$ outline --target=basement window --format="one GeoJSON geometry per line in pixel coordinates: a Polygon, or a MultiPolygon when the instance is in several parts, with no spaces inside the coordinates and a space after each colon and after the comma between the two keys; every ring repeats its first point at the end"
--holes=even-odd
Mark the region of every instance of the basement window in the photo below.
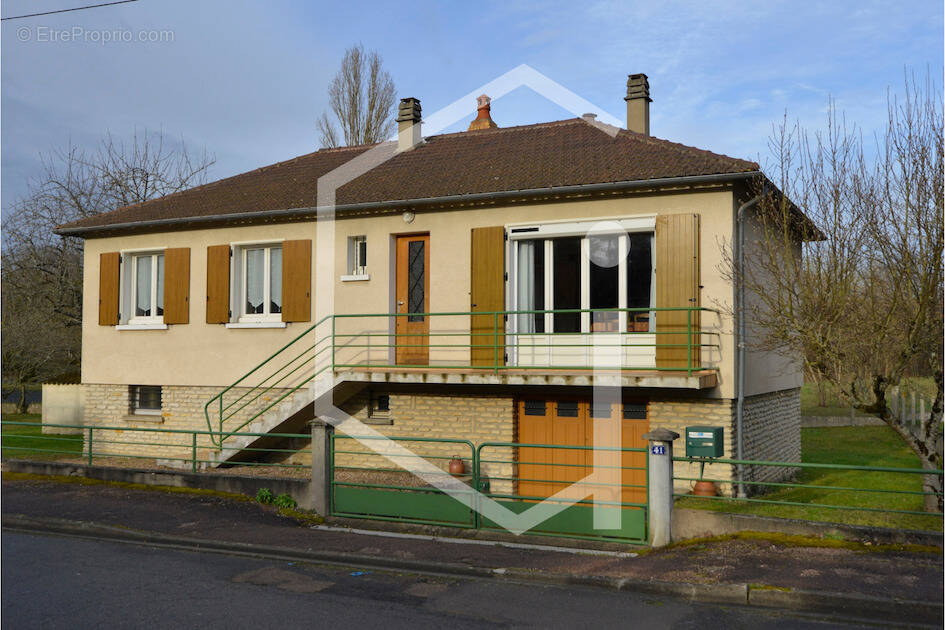
{"type": "Polygon", "coordinates": [[[162,390],[161,386],[132,385],[129,392],[130,404],[130,412],[134,415],[160,415],[162,406],[162,390]]]}
{"type": "Polygon", "coordinates": [[[368,420],[375,424],[391,424],[390,403],[390,394],[382,394],[372,393],[369,399],[368,420]]]}

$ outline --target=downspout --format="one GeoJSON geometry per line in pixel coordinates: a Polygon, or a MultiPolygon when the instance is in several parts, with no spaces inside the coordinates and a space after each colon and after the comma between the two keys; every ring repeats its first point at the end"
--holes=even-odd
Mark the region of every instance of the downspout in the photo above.
{"type": "MultiPolygon", "coordinates": [[[[737,390],[736,417],[736,460],[744,460],[743,415],[745,384],[745,292],[743,279],[745,267],[744,244],[744,212],[759,203],[764,191],[739,207],[737,211],[737,282],[738,282],[736,315],[737,319],[737,390]]],[[[744,478],[744,468],[742,464],[737,464],[737,496],[742,499],[746,496],[743,482],[744,478]]]]}

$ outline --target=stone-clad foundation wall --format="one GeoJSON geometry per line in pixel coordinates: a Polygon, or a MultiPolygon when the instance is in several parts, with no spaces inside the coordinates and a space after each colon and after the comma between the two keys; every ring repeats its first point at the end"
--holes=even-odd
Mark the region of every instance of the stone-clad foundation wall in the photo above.
{"type": "MultiPolygon", "coordinates": [[[[162,459],[169,465],[189,466],[193,453],[193,431],[208,431],[204,408],[207,402],[220,391],[220,387],[162,386],[162,407],[160,415],[132,414],[129,385],[95,384],[83,384],[85,400],[84,421],[86,426],[98,426],[115,428],[119,430],[92,430],[93,456],[112,456],[162,459]],[[158,431],[152,429],[185,431],[181,433],[158,431]]],[[[274,390],[236,412],[223,428],[237,427],[286,390],[274,390]]],[[[234,411],[257,394],[248,388],[235,388],[228,393],[224,400],[225,406],[242,397],[233,407],[234,411]]],[[[211,443],[208,434],[197,434],[197,459],[208,459],[211,443]]],[[[89,444],[87,435],[82,453],[87,456],[89,444]]]]}
{"type": "MultiPolygon", "coordinates": [[[[85,421],[87,425],[122,427],[122,431],[96,431],[93,437],[94,453],[189,461],[192,447],[190,434],[165,434],[134,430],[153,428],[205,431],[204,404],[220,390],[213,387],[164,386],[161,416],[132,415],[127,385],[85,384],[85,421]]],[[[369,394],[363,391],[339,406],[383,435],[398,437],[463,439],[477,446],[485,442],[516,442],[515,395],[455,393],[390,393],[390,411],[386,418],[369,418],[369,394]]],[[[800,461],[800,389],[790,389],[746,398],[744,407],[745,459],[780,461],[800,461]]],[[[651,398],[648,404],[649,428],[666,427],[683,435],[687,425],[723,426],[725,433],[724,457],[736,457],[735,400],[724,399],[686,398],[651,398]]],[[[494,492],[511,492],[513,448],[496,446],[483,452],[484,472],[493,479],[492,488],[494,492]]],[[[451,457],[458,456],[470,466],[471,454],[468,444],[406,441],[402,444],[445,470],[451,457]]],[[[338,451],[358,451],[336,455],[337,467],[396,468],[389,461],[350,439],[338,439],[338,451]]],[[[790,477],[796,469],[768,467],[746,467],[746,481],[777,481],[790,477]]],[[[300,439],[290,446],[299,450],[287,458],[290,463],[311,465],[310,444],[300,439]]],[[[734,480],[735,470],[732,465],[707,465],[706,478],[734,480]]],[[[676,462],[676,477],[699,477],[699,465],[676,462]]],[[[209,436],[198,435],[198,458],[206,460],[210,447],[209,436]]],[[[230,427],[250,417],[256,408],[251,405],[237,414],[230,427]]],[[[689,492],[693,481],[679,479],[674,486],[677,493],[689,492]]],[[[675,455],[685,455],[684,437],[675,443],[675,455]]],[[[248,390],[233,390],[227,402],[244,394],[248,390]]],[[[750,485],[746,489],[753,494],[764,487],[750,485]]],[[[732,492],[730,483],[720,487],[726,495],[732,492]]]]}
{"type": "MultiPolygon", "coordinates": [[[[800,422],[800,389],[796,388],[746,397],[743,408],[744,460],[801,461],[800,422]]],[[[648,408],[650,428],[663,427],[676,431],[681,436],[674,446],[674,456],[685,456],[685,427],[693,425],[722,426],[725,432],[724,458],[735,459],[737,451],[736,401],[725,399],[677,399],[673,400],[651,400],[648,408]]],[[[776,482],[791,478],[796,472],[797,468],[764,466],[745,466],[744,479],[748,482],[776,482]]],[[[677,478],[674,489],[678,493],[688,493],[701,471],[698,463],[675,462],[674,473],[677,478]],[[691,480],[677,479],[684,476],[691,480]]],[[[710,464],[705,467],[705,478],[728,480],[736,480],[737,474],[735,465],[710,464]]],[[[766,487],[748,483],[744,489],[750,495],[766,492],[766,487]]],[[[724,495],[732,495],[732,484],[721,484],[720,489],[724,495]]]]}
{"type": "MultiPolygon", "coordinates": [[[[368,423],[381,434],[392,437],[457,439],[472,442],[472,447],[461,442],[449,442],[397,441],[402,445],[446,471],[451,458],[458,455],[471,470],[473,449],[487,442],[515,442],[514,398],[510,396],[483,394],[409,394],[390,393],[389,419],[373,419],[368,417],[369,399],[365,392],[342,404],[341,408],[357,419],[368,423]]],[[[354,440],[337,437],[336,444],[337,451],[357,451],[336,453],[335,461],[336,467],[377,468],[395,468],[386,458],[370,451],[369,447],[354,440]]],[[[492,490],[496,492],[510,492],[513,486],[508,480],[513,474],[512,449],[508,447],[484,448],[483,459],[494,460],[482,465],[482,473],[492,479],[492,490]]],[[[310,453],[300,452],[292,461],[310,462],[310,453]]]]}
{"type": "MultiPolygon", "coordinates": [[[[793,462],[801,462],[801,436],[800,389],[796,388],[754,396],[746,398],[743,411],[745,459],[750,460],[793,462]]],[[[791,478],[798,470],[797,468],[764,466],[745,466],[744,476],[745,482],[777,482],[791,478]]],[[[761,493],[768,490],[767,486],[746,484],[746,493],[751,494],[761,493]]]]}

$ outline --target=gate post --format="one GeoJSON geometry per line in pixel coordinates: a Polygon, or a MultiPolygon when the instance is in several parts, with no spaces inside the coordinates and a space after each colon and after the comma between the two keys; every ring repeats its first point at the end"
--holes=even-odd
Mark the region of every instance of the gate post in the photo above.
{"type": "Polygon", "coordinates": [[[319,419],[315,418],[309,422],[311,430],[311,471],[310,494],[310,508],[322,516],[328,516],[330,495],[329,482],[329,467],[331,463],[330,450],[330,437],[332,426],[319,419]]]}
{"type": "Polygon", "coordinates": [[[647,509],[649,542],[652,547],[664,546],[671,541],[671,520],[673,505],[673,441],[680,437],[678,433],[664,428],[657,428],[641,436],[648,441],[647,457],[648,477],[648,502],[647,509]]]}

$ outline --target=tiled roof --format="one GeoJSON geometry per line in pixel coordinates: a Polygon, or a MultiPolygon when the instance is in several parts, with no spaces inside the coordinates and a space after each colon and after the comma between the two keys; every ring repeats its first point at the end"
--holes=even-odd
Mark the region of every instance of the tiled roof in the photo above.
{"type": "MultiPolygon", "coordinates": [[[[371,203],[538,189],[553,187],[759,171],[758,164],[623,130],[614,136],[579,118],[548,123],[432,136],[414,150],[399,153],[338,189],[335,204],[371,203]]],[[[249,219],[253,213],[316,207],[316,180],[371,148],[371,145],[322,150],[167,196],[89,217],[61,227],[71,230],[158,220],[182,220],[223,215],[246,214],[249,219]]]]}

